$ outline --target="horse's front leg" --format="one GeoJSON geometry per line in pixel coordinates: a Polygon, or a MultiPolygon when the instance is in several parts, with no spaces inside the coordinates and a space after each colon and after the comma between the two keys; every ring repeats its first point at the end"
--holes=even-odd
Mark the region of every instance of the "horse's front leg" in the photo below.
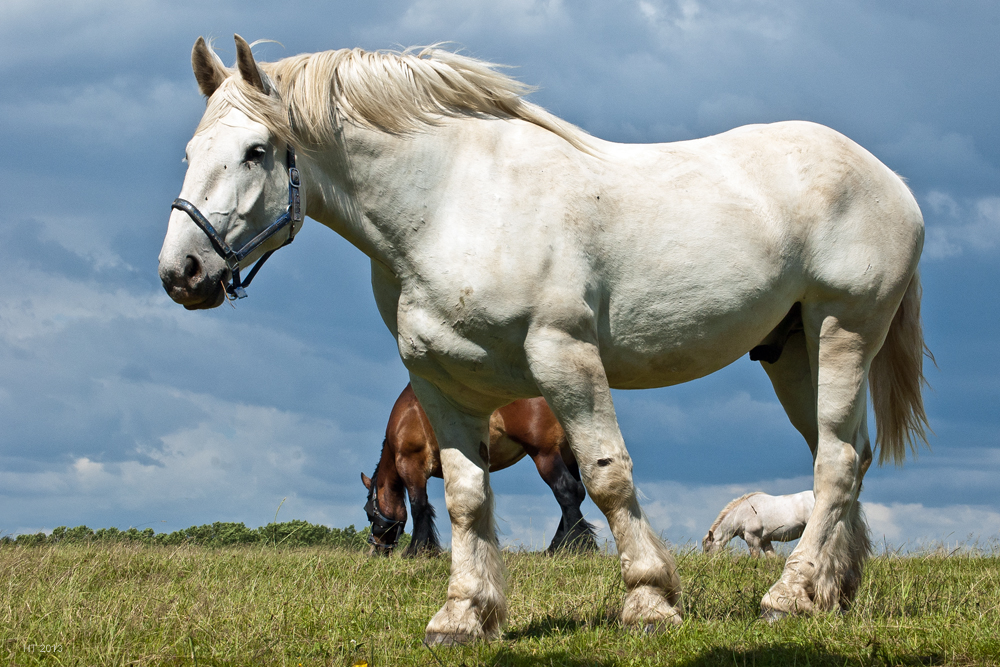
{"type": "Polygon", "coordinates": [[[752,557],[756,558],[760,557],[762,545],[759,535],[749,531],[744,532],[744,538],[749,548],[750,553],[752,557]]]}
{"type": "Polygon", "coordinates": [[[407,491],[409,498],[413,525],[411,542],[404,552],[404,557],[412,557],[422,553],[435,555],[441,550],[434,522],[434,511],[429,501],[426,488],[427,478],[421,473],[416,480],[408,480],[407,491]]]}
{"type": "Polygon", "coordinates": [[[431,423],[439,443],[446,502],[452,525],[452,563],[446,603],[427,624],[425,641],[430,645],[465,643],[498,635],[506,616],[505,570],[499,549],[494,524],[494,505],[488,470],[489,415],[473,416],[461,411],[445,398],[438,389],[423,379],[411,374],[413,388],[431,423]]]}
{"type": "Polygon", "coordinates": [[[534,328],[524,343],[532,376],[565,430],[578,463],[586,489],[606,517],[617,544],[627,594],[622,613],[623,623],[650,628],[681,622],[681,614],[678,608],[680,586],[673,559],[663,542],[655,535],[639,505],[632,477],[632,464],[617,423],[607,379],[597,346],[589,341],[577,339],[556,328],[534,328]]]}

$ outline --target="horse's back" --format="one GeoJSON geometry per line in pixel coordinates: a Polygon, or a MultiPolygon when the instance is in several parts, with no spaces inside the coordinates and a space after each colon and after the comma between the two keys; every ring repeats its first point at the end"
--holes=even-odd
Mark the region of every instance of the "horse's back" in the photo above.
{"type": "Polygon", "coordinates": [[[742,127],[713,137],[666,144],[630,145],[596,142],[595,155],[580,151],[542,129],[523,122],[470,121],[450,139],[468,141],[440,189],[463,195],[441,211],[410,256],[414,279],[405,279],[396,312],[401,355],[408,367],[467,400],[470,410],[533,394],[538,389],[525,372],[524,336],[550,328],[583,333],[599,346],[609,385],[619,388],[659,387],[694,380],[732,363],[762,341],[796,303],[838,297],[860,312],[894,309],[914,270],[923,238],[922,219],[912,195],[900,179],[857,144],[828,128],[804,122],[742,127]]]}
{"type": "Polygon", "coordinates": [[[813,123],[793,122],[740,128],[717,136],[673,144],[613,148],[610,159],[617,165],[632,157],[636,167],[607,170],[608,206],[616,217],[599,225],[605,239],[599,268],[606,311],[599,320],[602,354],[614,387],[647,387],[686,381],[711,373],[739,358],[766,336],[796,302],[808,303],[812,299],[840,298],[864,308],[894,308],[914,271],[923,240],[923,222],[915,200],[902,180],[856,143],[830,129],[813,123]]]}
{"type": "Polygon", "coordinates": [[[796,494],[773,496],[762,493],[757,499],[755,505],[756,512],[763,523],[765,532],[778,541],[788,541],[800,536],[811,514],[814,503],[813,491],[806,491],[796,494]]]}

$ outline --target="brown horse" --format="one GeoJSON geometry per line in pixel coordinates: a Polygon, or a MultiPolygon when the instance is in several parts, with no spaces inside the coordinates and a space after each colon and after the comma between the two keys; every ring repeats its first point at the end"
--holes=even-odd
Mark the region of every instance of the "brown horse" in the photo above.
{"type": "MultiPolygon", "coordinates": [[[[376,553],[389,554],[395,547],[407,520],[404,491],[408,494],[413,515],[412,539],[403,556],[411,556],[422,551],[441,551],[434,522],[435,511],[428,501],[426,485],[430,477],[442,478],[439,447],[431,426],[411,387],[407,385],[397,400],[391,412],[380,459],[371,479],[362,473],[361,478],[369,493],[365,509],[372,526],[370,541],[376,553]]],[[[543,398],[518,400],[494,412],[490,421],[490,445],[482,457],[488,459],[491,472],[509,467],[527,455],[532,458],[542,479],[549,485],[562,510],[562,516],[556,533],[547,551],[551,553],[559,549],[592,551],[597,549],[593,526],[584,520],[580,507],[586,495],[577,463],[569,446],[565,433],[543,398]]]]}

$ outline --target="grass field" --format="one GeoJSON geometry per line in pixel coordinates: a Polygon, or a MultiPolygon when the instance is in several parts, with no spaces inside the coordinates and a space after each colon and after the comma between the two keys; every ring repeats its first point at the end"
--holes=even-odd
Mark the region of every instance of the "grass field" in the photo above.
{"type": "Polygon", "coordinates": [[[429,649],[421,643],[425,624],[445,599],[449,558],[377,559],[346,549],[250,547],[220,548],[85,544],[29,547],[9,545],[0,546],[0,632],[7,665],[372,665],[815,665],[1000,665],[1000,553],[969,552],[877,557],[870,564],[857,603],[849,614],[787,620],[770,626],[757,619],[759,599],[781,572],[782,559],[755,560],[732,552],[712,557],[686,551],[677,556],[684,589],[685,622],[681,628],[651,637],[622,627],[615,620],[624,596],[617,558],[608,555],[547,557],[536,553],[508,553],[510,616],[502,639],[467,647],[429,649]]]}

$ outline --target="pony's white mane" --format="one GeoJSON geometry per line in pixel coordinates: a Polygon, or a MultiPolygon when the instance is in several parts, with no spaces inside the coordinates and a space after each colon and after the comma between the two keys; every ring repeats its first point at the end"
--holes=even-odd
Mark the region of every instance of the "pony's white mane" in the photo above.
{"type": "Polygon", "coordinates": [[[714,522],[709,529],[710,532],[714,532],[721,524],[729,513],[734,509],[742,502],[749,497],[760,494],[760,491],[755,491],[743,495],[731,501],[722,509],[714,522]]]}
{"type": "Polygon", "coordinates": [[[425,125],[433,125],[443,117],[486,117],[523,120],[549,130],[582,151],[594,153],[589,134],[523,99],[533,88],[497,71],[500,66],[433,47],[395,52],[367,52],[356,48],[297,55],[272,63],[258,63],[268,83],[278,94],[265,95],[245,82],[235,68],[210,99],[198,132],[216,121],[234,106],[285,140],[305,149],[333,141],[343,120],[390,133],[405,134],[425,125]]]}

